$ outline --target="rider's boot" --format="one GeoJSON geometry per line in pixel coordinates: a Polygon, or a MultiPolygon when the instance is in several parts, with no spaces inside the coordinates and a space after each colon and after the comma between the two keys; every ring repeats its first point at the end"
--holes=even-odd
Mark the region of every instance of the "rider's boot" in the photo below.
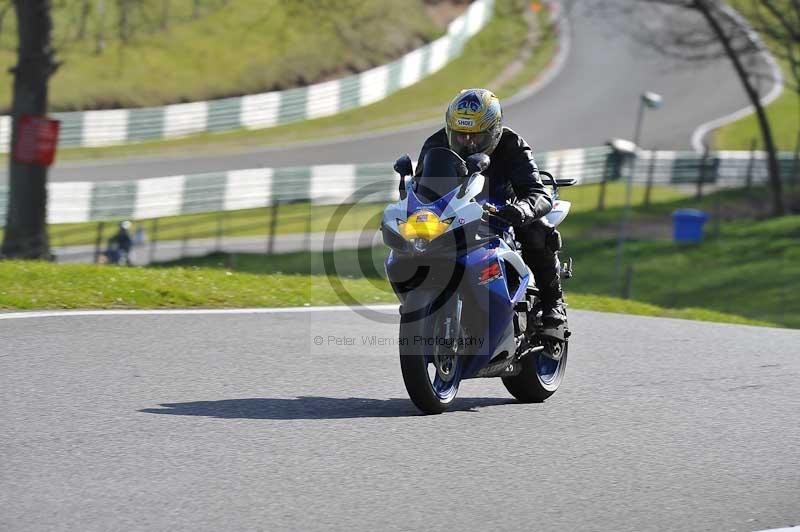
{"type": "Polygon", "coordinates": [[[544,348],[542,354],[554,360],[560,360],[565,342],[569,335],[566,311],[561,284],[560,263],[555,253],[545,260],[536,261],[538,266],[534,272],[539,287],[542,304],[542,329],[540,334],[544,348]]]}
{"type": "Polygon", "coordinates": [[[522,246],[523,259],[532,270],[543,306],[543,327],[540,333],[540,338],[545,348],[543,355],[556,360],[560,359],[566,339],[569,336],[561,286],[561,265],[557,255],[561,247],[561,238],[557,230],[543,218],[532,224],[519,228],[516,235],[522,246]]]}

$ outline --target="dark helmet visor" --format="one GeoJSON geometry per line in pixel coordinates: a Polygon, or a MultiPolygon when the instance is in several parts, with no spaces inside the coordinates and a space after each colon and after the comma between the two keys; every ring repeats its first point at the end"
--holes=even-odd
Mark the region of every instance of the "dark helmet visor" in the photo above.
{"type": "Polygon", "coordinates": [[[493,141],[493,137],[490,132],[468,133],[450,130],[448,133],[448,141],[451,149],[463,157],[486,151],[492,146],[493,141]]]}

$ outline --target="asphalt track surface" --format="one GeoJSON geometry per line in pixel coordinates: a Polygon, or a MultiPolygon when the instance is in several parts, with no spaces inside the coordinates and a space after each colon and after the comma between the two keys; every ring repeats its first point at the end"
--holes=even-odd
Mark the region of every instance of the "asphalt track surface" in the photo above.
{"type": "Polygon", "coordinates": [[[557,394],[544,404],[518,405],[496,379],[465,382],[453,412],[431,417],[418,416],[404,392],[395,347],[369,347],[361,336],[395,339],[396,329],[341,310],[266,314],[82,316],[0,320],[0,530],[491,530],[750,531],[800,525],[800,386],[799,331],[581,312],[572,312],[573,336],[566,379],[557,394]],[[328,336],[352,338],[355,345],[331,346],[328,336]]]}
{"type": "MultiPolygon", "coordinates": [[[[554,80],[533,96],[505,108],[506,123],[524,136],[538,151],[567,148],[597,146],[615,137],[632,139],[640,94],[647,89],[664,95],[663,109],[645,115],[641,145],[658,149],[691,149],[691,134],[701,124],[740,109],[749,103],[727,58],[699,63],[666,58],[637,44],[617,29],[639,24],[636,19],[620,20],[613,26],[598,16],[595,8],[600,0],[586,0],[577,4],[570,14],[571,38],[569,53],[563,68],[554,80]]],[[[437,121],[391,133],[369,133],[358,138],[274,147],[224,155],[205,155],[194,153],[186,157],[130,159],[96,163],[59,163],[50,171],[52,181],[70,181],[134,179],[248,168],[322,164],[343,164],[393,161],[399,154],[408,152],[415,156],[425,137],[440,126],[437,121]]]]}

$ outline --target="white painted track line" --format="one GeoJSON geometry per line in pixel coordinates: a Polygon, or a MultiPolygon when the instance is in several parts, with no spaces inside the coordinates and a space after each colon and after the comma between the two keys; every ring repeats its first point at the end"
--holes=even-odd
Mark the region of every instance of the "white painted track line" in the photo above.
{"type": "Polygon", "coordinates": [[[144,309],[128,310],[118,309],[104,310],[100,309],[94,310],[33,311],[0,313],[0,320],[26,319],[58,317],[112,316],[173,315],[204,315],[227,314],[269,314],[292,313],[327,312],[350,311],[355,312],[355,309],[366,309],[378,311],[398,310],[400,304],[372,305],[360,307],[338,306],[320,306],[273,308],[225,309],[144,309]]]}

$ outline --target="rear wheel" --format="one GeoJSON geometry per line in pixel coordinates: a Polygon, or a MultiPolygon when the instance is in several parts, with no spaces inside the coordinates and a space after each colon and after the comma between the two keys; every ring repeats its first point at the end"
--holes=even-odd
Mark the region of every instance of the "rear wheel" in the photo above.
{"type": "Polygon", "coordinates": [[[563,379],[566,366],[568,351],[568,341],[564,341],[561,358],[557,361],[551,359],[539,353],[528,355],[521,360],[522,371],[517,376],[502,378],[503,382],[508,391],[519,401],[525,403],[542,402],[551,396],[557,390],[563,379]]]}
{"type": "Polygon", "coordinates": [[[439,414],[445,411],[455,399],[460,383],[463,365],[463,359],[459,352],[459,337],[446,333],[451,324],[448,320],[453,317],[438,312],[426,319],[409,323],[401,318],[400,333],[400,359],[403,378],[406,389],[413,403],[425,414],[439,414]]]}

